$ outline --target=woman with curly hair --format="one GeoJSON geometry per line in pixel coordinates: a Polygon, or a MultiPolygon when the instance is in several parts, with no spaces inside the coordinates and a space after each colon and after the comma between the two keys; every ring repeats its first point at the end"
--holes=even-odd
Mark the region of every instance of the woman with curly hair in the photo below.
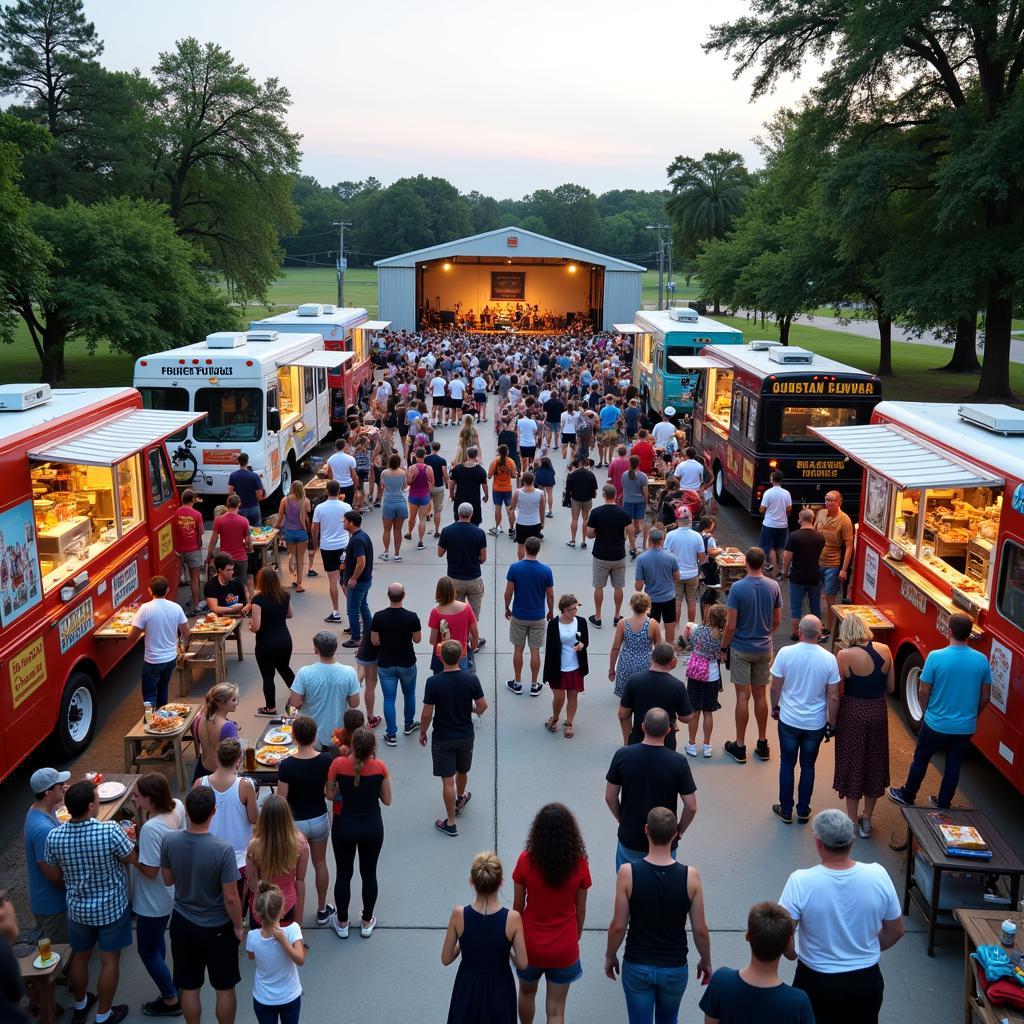
{"type": "Polygon", "coordinates": [[[583,976],[579,955],[579,940],[583,930],[586,913],[587,891],[592,884],[584,841],[574,815],[562,803],[548,803],[538,811],[531,825],[524,849],[513,872],[514,890],[514,909],[522,914],[529,966],[516,970],[520,979],[518,1006],[520,1024],[533,1024],[536,995],[541,976],[546,977],[546,1018],[549,1024],[562,1024],[570,984],[583,976]]]}

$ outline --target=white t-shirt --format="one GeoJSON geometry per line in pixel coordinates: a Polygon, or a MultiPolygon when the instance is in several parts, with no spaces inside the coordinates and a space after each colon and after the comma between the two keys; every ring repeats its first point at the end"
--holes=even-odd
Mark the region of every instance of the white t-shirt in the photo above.
{"type": "Polygon", "coordinates": [[[681,580],[688,580],[697,577],[699,573],[698,555],[704,555],[704,545],[702,536],[696,531],[686,526],[681,526],[671,531],[665,536],[664,549],[669,552],[676,558],[681,580]]]}
{"type": "Polygon", "coordinates": [[[578,652],[574,649],[577,642],[577,624],[575,620],[565,625],[559,618],[558,625],[560,644],[560,668],[562,672],[576,671],[579,667],[578,652]]]}
{"type": "Polygon", "coordinates": [[[346,549],[348,545],[349,535],[344,527],[344,516],[346,512],[351,510],[351,505],[339,499],[328,498],[316,506],[313,513],[313,522],[320,525],[319,548],[333,551],[346,549]]]}
{"type": "Polygon", "coordinates": [[[465,395],[466,385],[461,377],[456,377],[448,384],[448,392],[451,398],[460,402],[465,395]]]}
{"type": "Polygon", "coordinates": [[[661,448],[665,447],[669,440],[675,436],[676,427],[671,423],[663,420],[655,425],[652,430],[652,434],[654,445],[661,448]]]}
{"type": "Polygon", "coordinates": [[[337,451],[326,460],[334,477],[343,488],[352,486],[354,476],[356,472],[356,459],[345,451],[337,451]]]}
{"type": "Polygon", "coordinates": [[[487,390],[487,382],[485,378],[481,376],[476,376],[473,381],[473,389],[475,393],[486,394],[487,390]]]}
{"type": "Polygon", "coordinates": [[[828,869],[822,865],[795,871],[790,875],[779,901],[799,925],[796,932],[796,948],[799,959],[813,970],[823,973],[840,973],[864,969],[876,965],[880,957],[878,934],[883,922],[900,918],[902,913],[896,891],[886,869],[881,864],[856,862],[853,868],[841,871],[828,869]]]}
{"type": "Polygon", "coordinates": [[[536,447],[537,439],[537,424],[535,420],[530,417],[524,416],[517,421],[517,426],[518,438],[520,447],[536,447]]]}
{"type": "Polygon", "coordinates": [[[784,680],[780,700],[780,721],[794,728],[808,730],[822,729],[826,722],[826,686],[839,684],[840,674],[835,656],[818,645],[802,641],[779,650],[771,669],[771,675],[784,680]]]}
{"type": "Polygon", "coordinates": [[[761,506],[764,510],[763,526],[774,528],[783,528],[788,526],[788,517],[792,504],[792,498],[790,492],[783,487],[773,485],[764,494],[761,500],[761,506]]]}
{"type": "MultiPolygon", "coordinates": [[[[132,877],[132,908],[137,915],[148,917],[159,917],[171,915],[173,907],[175,888],[164,884],[162,876],[159,872],[152,880],[135,868],[132,877]]],[[[174,811],[178,824],[172,827],[157,817],[150,818],[142,824],[138,836],[139,863],[148,867],[160,867],[162,845],[166,836],[186,827],[187,820],[183,804],[180,800],[174,799],[174,811]]]]}
{"type": "MultiPolygon", "coordinates": [[[[249,930],[246,939],[246,951],[253,955],[256,970],[253,987],[253,998],[264,1005],[279,1006],[292,1002],[303,993],[297,966],[274,937],[264,939],[259,928],[249,930]]],[[[297,922],[283,926],[284,935],[290,946],[302,938],[301,927],[297,922]]]]}
{"type": "Polygon", "coordinates": [[[392,392],[391,387],[386,382],[382,382],[376,391],[376,400],[379,405],[385,405],[392,392]]]}
{"type": "Polygon", "coordinates": [[[434,377],[431,383],[431,393],[433,398],[440,398],[445,396],[446,392],[446,383],[444,377],[440,375],[434,377]]]}
{"type": "Polygon", "coordinates": [[[144,661],[150,664],[162,664],[176,659],[177,655],[178,626],[187,622],[187,618],[179,605],[165,598],[155,598],[139,607],[132,624],[145,632],[144,661]]]}
{"type": "Polygon", "coordinates": [[[691,459],[686,459],[677,465],[674,474],[680,481],[680,488],[698,491],[702,488],[704,473],[704,467],[702,463],[691,459]]]}

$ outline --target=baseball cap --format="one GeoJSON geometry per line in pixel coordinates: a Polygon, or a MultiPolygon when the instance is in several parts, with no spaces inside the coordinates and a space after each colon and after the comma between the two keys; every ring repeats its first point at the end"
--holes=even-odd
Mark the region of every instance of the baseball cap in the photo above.
{"type": "Polygon", "coordinates": [[[674,416],[676,413],[675,407],[669,406],[664,408],[664,414],[670,417],[674,416]]]}
{"type": "Polygon", "coordinates": [[[692,520],[692,515],[690,509],[686,506],[682,506],[679,511],[677,518],[678,521],[685,520],[692,520]]]}
{"type": "Polygon", "coordinates": [[[70,780],[72,773],[65,771],[61,772],[49,767],[44,767],[35,771],[30,778],[30,787],[33,793],[42,793],[59,783],[64,783],[70,780]]]}

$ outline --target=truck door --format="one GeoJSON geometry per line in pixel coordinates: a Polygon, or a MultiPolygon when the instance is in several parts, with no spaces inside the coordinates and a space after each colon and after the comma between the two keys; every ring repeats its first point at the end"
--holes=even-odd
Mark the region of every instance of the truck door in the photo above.
{"type": "Polygon", "coordinates": [[[330,404],[329,389],[327,383],[327,371],[322,368],[315,368],[315,377],[317,428],[317,441],[324,439],[329,433],[331,428],[330,415],[330,404]]]}
{"type": "Polygon", "coordinates": [[[177,493],[164,444],[160,443],[150,448],[145,458],[147,498],[147,515],[150,525],[150,548],[151,574],[165,575],[171,585],[171,593],[175,595],[179,569],[174,553],[172,521],[178,506],[177,493]]]}

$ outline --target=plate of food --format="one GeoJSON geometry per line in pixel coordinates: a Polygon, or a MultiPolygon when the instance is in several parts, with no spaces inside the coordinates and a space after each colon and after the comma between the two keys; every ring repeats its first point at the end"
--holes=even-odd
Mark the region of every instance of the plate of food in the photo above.
{"type": "Polygon", "coordinates": [[[106,781],[97,786],[97,794],[101,802],[108,802],[117,799],[123,795],[126,789],[125,785],[116,781],[106,781]]]}
{"type": "Polygon", "coordinates": [[[184,703],[168,703],[157,710],[158,714],[163,713],[169,716],[186,716],[192,709],[192,705],[184,703]]]}
{"type": "Polygon", "coordinates": [[[287,745],[291,743],[292,739],[291,731],[286,732],[279,728],[267,733],[264,737],[264,743],[271,745],[287,745]]]}
{"type": "Polygon", "coordinates": [[[152,719],[145,727],[145,732],[154,735],[164,735],[175,732],[184,726],[184,719],[180,716],[175,715],[167,716],[154,715],[152,719]]]}
{"type": "Polygon", "coordinates": [[[268,744],[258,749],[255,756],[258,763],[268,767],[277,767],[281,761],[297,752],[297,746],[290,746],[275,744],[268,744]]]}

